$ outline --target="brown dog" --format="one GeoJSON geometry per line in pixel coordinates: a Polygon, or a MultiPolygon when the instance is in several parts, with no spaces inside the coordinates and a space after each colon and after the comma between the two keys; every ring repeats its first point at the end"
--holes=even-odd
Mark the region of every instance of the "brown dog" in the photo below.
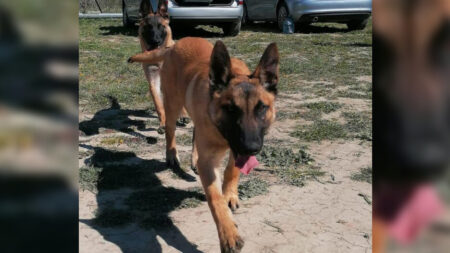
{"type": "MultiPolygon", "coordinates": [[[[165,0],[159,0],[157,9],[151,6],[149,1],[145,0],[141,2],[140,11],[142,18],[139,25],[139,39],[142,50],[143,53],[158,48],[170,48],[175,44],[172,38],[172,32],[169,23],[169,19],[167,3],[165,0]]],[[[154,102],[156,110],[160,120],[160,126],[158,130],[160,134],[164,133],[165,121],[165,115],[162,101],[160,85],[160,76],[159,72],[162,62],[160,62],[153,64],[143,63],[143,69],[147,80],[149,84],[149,92],[154,102]]]]}
{"type": "Polygon", "coordinates": [[[277,91],[279,54],[275,43],[270,44],[265,51],[256,69],[252,74],[243,61],[230,57],[224,44],[220,41],[216,42],[215,47],[206,40],[199,38],[183,38],[172,49],[155,50],[139,56],[133,57],[129,61],[164,62],[161,72],[162,89],[164,96],[164,103],[166,114],[166,158],[169,166],[179,166],[175,141],[175,123],[184,105],[195,124],[192,160],[193,165],[198,167],[199,173],[213,217],[217,227],[222,252],[239,252],[244,243],[239,234],[228,206],[233,210],[239,207],[237,190],[240,172],[240,167],[245,166],[262,147],[264,136],[275,117],[274,101],[277,91]],[[230,148],[228,163],[225,170],[223,185],[219,171],[219,166],[226,153],[230,148]]]}
{"type": "MultiPolygon", "coordinates": [[[[441,171],[448,167],[450,147],[449,133],[450,129],[449,110],[450,93],[449,84],[448,65],[450,14],[450,0],[407,1],[378,0],[373,2],[374,54],[374,129],[373,158],[374,175],[373,194],[373,253],[381,253],[386,251],[387,241],[392,235],[389,231],[402,209],[408,207],[413,191],[434,177],[439,177],[441,171]]],[[[418,216],[412,220],[415,225],[410,227],[418,228],[422,217],[418,216]]],[[[425,213],[422,208],[421,212],[408,209],[408,213],[425,213]]]]}

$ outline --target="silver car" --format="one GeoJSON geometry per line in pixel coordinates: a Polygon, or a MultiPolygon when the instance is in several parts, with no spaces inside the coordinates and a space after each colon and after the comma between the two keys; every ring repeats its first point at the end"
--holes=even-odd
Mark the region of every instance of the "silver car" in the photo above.
{"type": "Polygon", "coordinates": [[[282,29],[283,23],[287,17],[291,17],[296,24],[303,25],[318,22],[333,22],[346,23],[349,29],[353,30],[364,29],[371,14],[372,10],[372,0],[245,0],[244,5],[243,24],[253,21],[277,21],[279,29],[282,29]]]}
{"type": "MultiPolygon", "coordinates": [[[[232,36],[236,36],[240,31],[243,12],[243,0],[168,0],[168,10],[171,22],[171,26],[175,28],[178,26],[189,24],[190,25],[204,24],[211,25],[217,25],[223,29],[225,35],[232,36]]],[[[140,19],[139,9],[141,0],[123,0],[123,22],[124,26],[132,26],[140,19]]],[[[152,1],[150,0],[142,0],[145,1],[152,1]]]]}

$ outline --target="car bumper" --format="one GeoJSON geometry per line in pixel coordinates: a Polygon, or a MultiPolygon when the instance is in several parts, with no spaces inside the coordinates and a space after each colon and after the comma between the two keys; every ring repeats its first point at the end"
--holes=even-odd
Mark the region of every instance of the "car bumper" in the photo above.
{"type": "Polygon", "coordinates": [[[361,17],[367,17],[371,15],[372,9],[372,0],[297,0],[295,1],[286,1],[288,4],[288,8],[292,17],[296,21],[302,21],[301,17],[304,16],[303,19],[308,19],[308,17],[315,15],[319,17],[321,16],[326,17],[326,20],[335,21],[343,21],[347,19],[353,19],[361,17]],[[334,16],[337,20],[332,20],[334,16]]]}
{"type": "Polygon", "coordinates": [[[229,6],[220,6],[214,7],[210,6],[206,7],[191,7],[179,6],[175,5],[171,2],[169,2],[168,10],[171,20],[187,21],[210,22],[227,22],[238,21],[242,18],[243,12],[242,4],[238,6],[236,2],[229,6]]]}

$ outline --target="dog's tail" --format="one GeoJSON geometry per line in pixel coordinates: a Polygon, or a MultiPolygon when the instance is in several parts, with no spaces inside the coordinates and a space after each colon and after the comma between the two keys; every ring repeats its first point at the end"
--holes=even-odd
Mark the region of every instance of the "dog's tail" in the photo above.
{"type": "Polygon", "coordinates": [[[163,48],[159,48],[134,55],[128,59],[128,63],[138,62],[143,63],[155,64],[159,63],[163,61],[166,54],[170,51],[172,47],[165,47],[163,48]]]}

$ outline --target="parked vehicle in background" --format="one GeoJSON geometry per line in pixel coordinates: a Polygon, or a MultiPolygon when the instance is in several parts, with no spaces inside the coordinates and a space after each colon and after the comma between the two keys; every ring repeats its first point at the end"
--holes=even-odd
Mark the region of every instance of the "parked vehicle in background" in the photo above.
{"type": "Polygon", "coordinates": [[[301,26],[317,22],[332,22],[345,23],[350,30],[359,30],[364,29],[371,14],[372,10],[372,0],[244,0],[243,24],[253,21],[276,21],[281,31],[282,29],[284,20],[288,17],[291,17],[295,23],[301,26]]]}
{"type": "MultiPolygon", "coordinates": [[[[236,36],[240,31],[243,12],[243,0],[168,0],[168,10],[171,22],[171,26],[173,27],[189,25],[193,26],[201,24],[208,25],[215,25],[223,29],[225,35],[232,36],[236,36]]],[[[132,26],[140,19],[139,8],[141,0],[123,0],[123,24],[127,27],[132,26]]],[[[146,1],[153,1],[151,0],[143,0],[146,1]]]]}

